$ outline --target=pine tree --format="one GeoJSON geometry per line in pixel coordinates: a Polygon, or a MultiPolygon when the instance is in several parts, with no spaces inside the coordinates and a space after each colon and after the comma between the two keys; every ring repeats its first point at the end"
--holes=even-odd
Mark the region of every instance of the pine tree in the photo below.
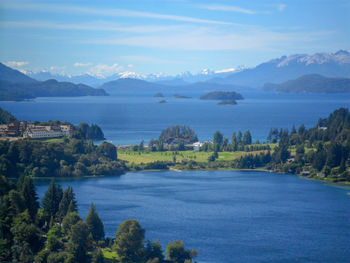
{"type": "Polygon", "coordinates": [[[85,217],[85,222],[87,225],[89,232],[91,232],[94,240],[97,241],[103,239],[105,234],[104,231],[104,227],[102,222],[98,215],[98,214],[95,207],[93,203],[90,206],[89,212],[86,218],[85,217]]]}
{"type": "Polygon", "coordinates": [[[33,220],[34,220],[37,213],[37,211],[39,207],[38,199],[33,181],[29,176],[25,177],[20,189],[19,190],[25,202],[26,208],[27,208],[32,219],[33,220]]]}
{"type": "Polygon", "coordinates": [[[69,209],[71,211],[69,212],[77,211],[77,201],[76,203],[75,195],[71,186],[69,186],[64,192],[61,200],[59,204],[58,218],[59,217],[61,221],[65,216],[67,213],[69,209]]]}
{"type": "Polygon", "coordinates": [[[62,194],[62,189],[60,185],[56,185],[54,181],[52,180],[45,194],[42,202],[42,206],[47,219],[47,222],[51,217],[55,217],[59,209],[59,204],[62,198],[63,192],[62,194]]]}

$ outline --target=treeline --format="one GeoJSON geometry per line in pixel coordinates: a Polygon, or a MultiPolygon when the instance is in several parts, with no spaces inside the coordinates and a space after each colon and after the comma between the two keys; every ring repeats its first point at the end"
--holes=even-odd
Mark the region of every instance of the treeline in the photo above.
{"type": "Polygon", "coordinates": [[[117,155],[117,148],[112,144],[104,142],[98,146],[94,145],[92,141],[80,140],[72,138],[66,138],[61,142],[48,142],[36,140],[24,139],[11,142],[5,141],[0,141],[0,173],[8,177],[18,177],[22,174],[29,176],[40,177],[71,177],[105,175],[119,175],[126,171],[126,167],[123,161],[118,160],[117,155]]]}
{"type": "MultiPolygon", "coordinates": [[[[0,175],[0,262],[71,263],[101,263],[105,262],[103,251],[108,251],[114,253],[118,262],[125,263],[137,262],[141,263],[145,262],[149,263],[164,262],[165,257],[160,244],[156,241],[145,241],[145,231],[136,220],[127,220],[120,224],[115,234],[115,238],[105,238],[104,225],[97,212],[95,207],[92,203],[84,221],[78,214],[78,208],[73,189],[69,187],[63,191],[61,186],[52,181],[43,198],[40,206],[33,182],[30,177],[21,176],[16,185],[5,177],[0,175]]],[[[180,263],[191,262],[197,255],[197,250],[186,250],[183,241],[178,240],[169,243],[166,249],[168,262],[180,263]]]]}
{"type": "Polygon", "coordinates": [[[270,150],[270,146],[267,144],[261,144],[257,142],[253,145],[251,133],[248,129],[244,134],[240,131],[232,133],[231,143],[228,138],[224,138],[223,134],[217,130],[213,136],[213,142],[208,142],[204,143],[200,150],[206,152],[210,151],[219,152],[227,151],[228,152],[243,151],[248,152],[253,151],[270,150]]]}
{"type": "Polygon", "coordinates": [[[350,181],[349,163],[350,151],[350,118],[349,109],[341,108],[332,113],[328,118],[320,119],[315,128],[307,129],[302,125],[297,132],[294,127],[289,134],[287,129],[281,133],[278,146],[273,153],[271,163],[267,166],[271,169],[285,172],[300,173],[311,176],[326,177],[334,181],[350,181]]]}
{"type": "Polygon", "coordinates": [[[104,134],[102,130],[98,125],[94,124],[93,123],[90,127],[88,123],[81,123],[76,127],[75,128],[72,137],[79,139],[92,140],[104,140],[104,134]]]}

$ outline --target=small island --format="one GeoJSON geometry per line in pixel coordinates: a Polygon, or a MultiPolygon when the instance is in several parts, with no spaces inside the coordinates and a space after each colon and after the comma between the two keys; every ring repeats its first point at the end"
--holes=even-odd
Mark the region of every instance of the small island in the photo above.
{"type": "Polygon", "coordinates": [[[167,104],[168,102],[166,100],[162,100],[157,103],[163,104],[167,104]]]}
{"type": "Polygon", "coordinates": [[[161,93],[157,93],[152,97],[158,98],[162,98],[165,96],[161,93]]]}
{"type": "Polygon", "coordinates": [[[177,94],[175,94],[174,93],[173,98],[178,99],[189,99],[192,97],[177,94]]]}
{"type": "Polygon", "coordinates": [[[232,99],[233,100],[225,100],[221,101],[218,103],[216,104],[219,105],[223,105],[221,106],[228,105],[237,105],[237,102],[236,101],[232,99]]]}

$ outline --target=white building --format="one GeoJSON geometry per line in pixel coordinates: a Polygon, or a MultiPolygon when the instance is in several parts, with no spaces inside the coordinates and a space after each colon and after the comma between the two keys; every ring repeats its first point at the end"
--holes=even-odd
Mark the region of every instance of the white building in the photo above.
{"type": "Polygon", "coordinates": [[[23,137],[26,138],[40,139],[49,138],[56,138],[66,136],[70,136],[72,131],[72,127],[69,125],[63,125],[59,126],[31,126],[26,129],[23,134],[23,137]]]}

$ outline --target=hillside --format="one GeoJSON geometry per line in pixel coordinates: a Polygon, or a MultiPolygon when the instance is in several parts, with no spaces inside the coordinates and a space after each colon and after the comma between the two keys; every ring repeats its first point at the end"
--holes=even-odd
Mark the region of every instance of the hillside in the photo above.
{"type": "Polygon", "coordinates": [[[0,64],[0,80],[13,83],[32,83],[36,82],[36,80],[31,78],[17,70],[11,69],[13,68],[8,67],[1,63],[0,64]]]}
{"type": "Polygon", "coordinates": [[[280,84],[267,83],[263,86],[263,90],[272,90],[276,92],[295,93],[350,93],[350,79],[344,78],[329,78],[316,74],[312,74],[310,75],[305,75],[299,78],[292,80],[287,81],[280,84]]]}
{"type": "Polygon", "coordinates": [[[230,84],[241,85],[258,88],[262,87],[266,83],[279,83],[300,77],[301,76],[311,74],[319,74],[328,77],[338,78],[339,77],[346,77],[350,76],[350,54],[346,51],[341,50],[335,53],[318,53],[311,55],[303,54],[299,54],[277,58],[261,64],[253,68],[248,69],[235,73],[233,73],[227,77],[223,78],[215,78],[209,81],[224,84],[230,84]]]}

